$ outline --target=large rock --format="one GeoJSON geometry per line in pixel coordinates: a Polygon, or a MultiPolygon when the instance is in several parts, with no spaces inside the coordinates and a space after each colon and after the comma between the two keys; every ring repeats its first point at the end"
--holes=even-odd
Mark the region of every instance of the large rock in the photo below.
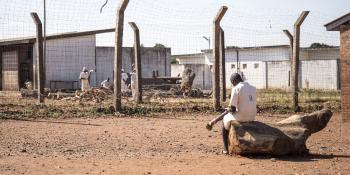
{"type": "Polygon", "coordinates": [[[326,109],[307,115],[294,115],[273,125],[268,125],[257,121],[244,123],[232,122],[231,125],[229,137],[229,152],[232,154],[238,154],[242,155],[247,154],[266,154],[277,155],[298,154],[309,153],[305,143],[310,135],[324,129],[332,116],[332,111],[326,109]]]}

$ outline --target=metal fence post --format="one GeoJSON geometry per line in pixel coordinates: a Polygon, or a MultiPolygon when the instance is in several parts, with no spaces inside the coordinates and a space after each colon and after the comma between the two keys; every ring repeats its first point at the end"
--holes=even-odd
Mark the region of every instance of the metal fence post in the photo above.
{"type": "Polygon", "coordinates": [[[310,11],[303,11],[297,20],[294,25],[294,29],[293,46],[292,59],[291,70],[291,74],[292,74],[291,78],[292,100],[292,106],[295,111],[298,111],[299,109],[298,99],[299,81],[299,66],[300,42],[300,27],[304,21],[307,16],[309,12],[310,11]]]}
{"type": "Polygon", "coordinates": [[[42,24],[40,19],[37,13],[32,12],[31,14],[32,20],[33,18],[35,25],[36,23],[36,45],[37,43],[36,49],[37,55],[36,60],[37,80],[38,81],[37,86],[38,86],[37,89],[39,103],[44,103],[44,87],[45,81],[44,83],[45,77],[44,67],[43,54],[43,47],[42,24]]]}
{"type": "Polygon", "coordinates": [[[120,111],[121,109],[121,78],[122,58],[122,52],[123,34],[124,16],[124,12],[129,2],[129,0],[121,0],[120,4],[117,10],[116,18],[115,39],[115,47],[114,68],[114,89],[113,102],[115,111],[120,111]]]}
{"type": "Polygon", "coordinates": [[[213,105],[215,110],[219,110],[220,108],[220,32],[220,22],[225,14],[228,8],[226,6],[222,6],[217,14],[214,19],[213,24],[213,41],[214,39],[213,46],[214,68],[213,75],[213,105]]]}
{"type": "Polygon", "coordinates": [[[220,95],[223,102],[227,101],[226,100],[226,76],[225,59],[225,34],[223,29],[221,27],[220,30],[220,65],[221,77],[220,79],[221,83],[221,88],[220,95]]]}
{"type": "Polygon", "coordinates": [[[136,103],[141,103],[142,101],[142,81],[141,56],[140,38],[139,29],[135,23],[133,22],[129,22],[129,24],[133,30],[134,32],[134,52],[135,60],[134,62],[136,74],[136,89],[134,89],[135,96],[134,99],[136,103]]]}

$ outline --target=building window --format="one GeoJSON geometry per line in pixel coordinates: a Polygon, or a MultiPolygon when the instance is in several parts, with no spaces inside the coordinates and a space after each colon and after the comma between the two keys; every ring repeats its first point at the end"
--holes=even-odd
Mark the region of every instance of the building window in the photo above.
{"type": "Polygon", "coordinates": [[[236,65],[235,64],[231,64],[231,69],[235,69],[236,67],[236,65]]]}
{"type": "Polygon", "coordinates": [[[243,64],[243,69],[247,69],[247,64],[243,64]]]}
{"type": "Polygon", "coordinates": [[[254,66],[255,69],[259,68],[259,64],[257,63],[255,63],[254,66]]]}

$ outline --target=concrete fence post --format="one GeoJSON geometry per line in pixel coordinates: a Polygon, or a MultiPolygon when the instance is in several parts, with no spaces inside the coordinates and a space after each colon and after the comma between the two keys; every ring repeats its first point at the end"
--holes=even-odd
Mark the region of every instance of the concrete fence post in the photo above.
{"type": "Polygon", "coordinates": [[[31,16],[33,20],[36,25],[36,53],[37,51],[36,60],[36,70],[33,70],[38,72],[36,72],[37,80],[37,87],[38,99],[39,103],[44,103],[44,87],[45,81],[44,83],[45,77],[44,67],[43,52],[43,39],[42,24],[40,19],[37,13],[32,12],[31,15],[31,16]]]}
{"type": "Polygon", "coordinates": [[[287,30],[283,30],[283,31],[288,38],[290,43],[291,53],[292,55],[293,41],[293,37],[291,33],[287,30]]]}
{"type": "Polygon", "coordinates": [[[221,27],[220,29],[220,66],[221,76],[220,80],[221,88],[220,95],[223,102],[227,101],[226,100],[226,78],[225,57],[225,36],[224,31],[221,27]]]}
{"type": "Polygon", "coordinates": [[[295,111],[298,111],[299,109],[298,99],[299,83],[299,65],[300,59],[299,61],[300,47],[300,27],[309,13],[309,11],[303,11],[297,20],[294,25],[294,29],[293,46],[292,58],[291,67],[291,80],[292,100],[292,106],[295,111]]]}
{"type": "MultiPolygon", "coordinates": [[[[293,60],[292,62],[293,58],[293,39],[294,41],[292,34],[287,30],[283,30],[284,34],[288,37],[290,45],[290,55],[289,59],[291,68],[292,70],[292,66],[293,60]]],[[[290,72],[292,71],[289,71],[288,76],[288,86],[291,86],[290,80],[291,78],[291,74],[290,72]]]]}
{"type": "Polygon", "coordinates": [[[129,0],[121,0],[121,1],[117,10],[116,18],[115,39],[115,46],[114,67],[114,89],[113,102],[115,111],[121,111],[121,79],[122,59],[122,52],[123,34],[124,16],[124,12],[129,2],[129,0]]]}
{"type": "Polygon", "coordinates": [[[141,53],[140,38],[139,29],[135,23],[133,22],[129,22],[129,24],[133,30],[134,32],[134,55],[135,59],[134,64],[135,67],[134,68],[136,72],[136,78],[135,85],[135,89],[131,89],[134,91],[133,94],[136,93],[135,94],[135,96],[133,95],[134,101],[137,103],[141,103],[142,101],[142,75],[141,70],[142,72],[141,65],[141,53]]]}
{"type": "Polygon", "coordinates": [[[220,109],[220,44],[220,23],[228,8],[226,6],[222,6],[219,11],[215,17],[213,21],[213,41],[214,39],[213,46],[214,68],[213,75],[213,106],[216,111],[220,109]]]}

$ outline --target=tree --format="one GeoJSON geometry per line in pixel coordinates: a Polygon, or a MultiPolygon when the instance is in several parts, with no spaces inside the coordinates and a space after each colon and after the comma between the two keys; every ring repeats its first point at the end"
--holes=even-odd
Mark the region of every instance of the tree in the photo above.
{"type": "Polygon", "coordinates": [[[166,48],[163,44],[159,43],[156,43],[154,46],[154,48],[166,48]]]}
{"type": "Polygon", "coordinates": [[[172,58],[171,60],[171,64],[179,64],[179,62],[175,59],[177,58],[172,58]]]}
{"type": "Polygon", "coordinates": [[[310,46],[310,48],[334,48],[335,46],[328,45],[323,43],[312,43],[310,46]]]}

